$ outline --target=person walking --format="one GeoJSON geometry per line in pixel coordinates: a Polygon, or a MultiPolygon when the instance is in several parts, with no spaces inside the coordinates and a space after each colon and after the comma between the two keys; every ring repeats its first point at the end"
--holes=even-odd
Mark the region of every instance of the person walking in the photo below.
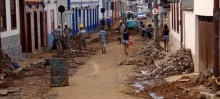
{"type": "Polygon", "coordinates": [[[85,50],[87,48],[86,43],[86,39],[87,33],[85,29],[84,28],[83,24],[80,24],[80,30],[78,34],[77,34],[79,37],[79,42],[81,50],[85,50]]]}
{"type": "Polygon", "coordinates": [[[63,52],[62,39],[61,26],[62,25],[58,25],[58,28],[53,31],[55,32],[52,32],[52,34],[54,37],[54,43],[56,46],[57,51],[59,52],[63,52]]]}
{"type": "Polygon", "coordinates": [[[128,34],[127,29],[124,29],[123,37],[124,51],[126,55],[128,55],[128,51],[129,45],[128,46],[129,42],[129,32],[128,34]]]}
{"type": "Polygon", "coordinates": [[[163,38],[165,51],[168,52],[168,48],[169,36],[169,32],[168,25],[166,24],[164,25],[163,34],[163,38]]]}
{"type": "Polygon", "coordinates": [[[104,27],[105,29],[105,18],[103,17],[104,18],[100,20],[101,27],[104,27]]]}
{"type": "Polygon", "coordinates": [[[120,36],[117,37],[117,38],[119,42],[119,45],[122,41],[122,35],[124,31],[125,27],[125,25],[121,19],[119,22],[119,32],[120,36]]]}
{"type": "Polygon", "coordinates": [[[106,21],[108,27],[108,31],[111,31],[111,25],[112,21],[109,16],[106,21]]]}
{"type": "Polygon", "coordinates": [[[65,44],[68,49],[70,46],[70,40],[72,29],[68,27],[67,23],[65,23],[64,28],[65,40],[65,44]]]}
{"type": "Polygon", "coordinates": [[[102,50],[102,54],[105,53],[106,53],[106,44],[107,34],[105,30],[104,31],[104,27],[101,27],[101,30],[99,36],[102,50]]]}

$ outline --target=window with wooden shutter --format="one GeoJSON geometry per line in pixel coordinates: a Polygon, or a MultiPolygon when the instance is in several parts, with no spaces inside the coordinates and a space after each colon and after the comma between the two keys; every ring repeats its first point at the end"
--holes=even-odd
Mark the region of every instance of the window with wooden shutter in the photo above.
{"type": "Polygon", "coordinates": [[[11,25],[12,29],[16,29],[17,27],[16,13],[16,1],[14,0],[10,0],[10,4],[11,16],[11,25]]]}
{"type": "Polygon", "coordinates": [[[7,30],[6,23],[6,11],[5,4],[5,0],[0,0],[0,31],[3,32],[1,31],[6,31],[7,30]]]}

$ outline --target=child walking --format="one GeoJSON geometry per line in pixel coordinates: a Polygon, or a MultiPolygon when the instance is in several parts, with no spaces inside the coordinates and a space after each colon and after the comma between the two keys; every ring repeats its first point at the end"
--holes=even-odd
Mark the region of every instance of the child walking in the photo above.
{"type": "Polygon", "coordinates": [[[124,51],[126,55],[128,55],[128,51],[129,45],[128,46],[129,42],[129,32],[128,34],[127,29],[124,29],[123,37],[124,51]]]}

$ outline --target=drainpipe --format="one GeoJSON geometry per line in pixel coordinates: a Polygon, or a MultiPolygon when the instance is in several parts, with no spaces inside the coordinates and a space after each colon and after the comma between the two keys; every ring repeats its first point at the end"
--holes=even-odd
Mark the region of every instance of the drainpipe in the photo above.
{"type": "MultiPolygon", "coordinates": [[[[212,55],[213,61],[212,60],[213,64],[212,62],[213,68],[213,75],[215,78],[219,77],[219,20],[220,16],[219,18],[220,13],[219,6],[219,0],[214,0],[213,16],[213,32],[212,45],[213,43],[212,48],[212,55]]],[[[213,82],[213,86],[212,86],[214,91],[219,91],[220,87],[217,83],[216,85],[215,79],[213,82]]]]}
{"type": "Polygon", "coordinates": [[[182,49],[183,47],[183,13],[182,4],[182,0],[180,2],[180,30],[181,28],[180,33],[180,45],[182,49]]]}

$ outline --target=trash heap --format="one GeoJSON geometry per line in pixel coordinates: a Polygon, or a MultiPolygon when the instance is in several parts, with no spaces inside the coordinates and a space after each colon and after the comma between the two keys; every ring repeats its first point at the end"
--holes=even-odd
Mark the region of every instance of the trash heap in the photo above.
{"type": "Polygon", "coordinates": [[[13,69],[12,65],[12,61],[11,58],[0,49],[0,74],[7,74],[8,75],[12,73],[13,69]]]}

